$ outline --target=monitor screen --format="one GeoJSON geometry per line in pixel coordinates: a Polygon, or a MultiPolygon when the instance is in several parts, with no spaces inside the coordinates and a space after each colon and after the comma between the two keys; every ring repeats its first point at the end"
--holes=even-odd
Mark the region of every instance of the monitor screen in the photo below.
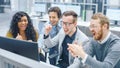
{"type": "Polygon", "coordinates": [[[51,7],[57,6],[58,7],[61,9],[62,13],[66,11],[72,10],[73,11],[77,13],[78,15],[79,16],[80,16],[80,12],[81,8],[79,5],[65,4],[51,4],[51,7]]]}
{"type": "Polygon", "coordinates": [[[39,2],[35,2],[33,8],[34,6],[34,11],[38,13],[43,12],[45,13],[46,11],[46,7],[48,6],[44,3],[39,2]]]}
{"type": "Polygon", "coordinates": [[[39,61],[40,60],[38,50],[38,44],[35,42],[31,42],[19,40],[11,38],[4,37],[0,36],[0,48],[4,49],[17,54],[21,55],[25,57],[30,58],[34,60],[39,61]]]}
{"type": "Polygon", "coordinates": [[[108,8],[106,14],[107,17],[111,20],[113,20],[120,21],[120,9],[116,9],[108,8]]]}

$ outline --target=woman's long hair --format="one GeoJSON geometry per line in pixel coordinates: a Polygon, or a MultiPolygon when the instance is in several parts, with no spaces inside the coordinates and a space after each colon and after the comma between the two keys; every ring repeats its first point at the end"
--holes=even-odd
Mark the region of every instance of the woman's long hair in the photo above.
{"type": "Polygon", "coordinates": [[[11,32],[13,36],[13,38],[17,38],[16,37],[19,32],[18,23],[24,15],[25,17],[26,15],[28,22],[28,24],[26,29],[25,32],[27,40],[37,41],[36,36],[36,31],[34,29],[33,24],[30,18],[27,13],[20,11],[21,12],[17,12],[13,17],[11,21],[9,32],[11,32]]]}

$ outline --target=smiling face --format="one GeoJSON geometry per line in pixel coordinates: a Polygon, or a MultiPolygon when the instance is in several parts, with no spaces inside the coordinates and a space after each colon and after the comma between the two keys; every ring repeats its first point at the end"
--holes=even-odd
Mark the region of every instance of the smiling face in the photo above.
{"type": "Polygon", "coordinates": [[[49,12],[49,19],[51,23],[53,26],[57,24],[59,20],[58,16],[56,12],[49,12]]]}
{"type": "Polygon", "coordinates": [[[94,14],[91,18],[90,27],[89,26],[91,33],[92,31],[93,37],[94,39],[100,41],[100,42],[106,38],[109,32],[109,20],[104,14],[100,13],[98,13],[94,14]]]}
{"type": "Polygon", "coordinates": [[[90,23],[90,27],[89,27],[92,34],[93,34],[93,38],[96,40],[101,40],[103,36],[103,30],[104,32],[103,27],[99,22],[101,21],[98,19],[92,19],[90,23]]]}
{"type": "Polygon", "coordinates": [[[76,22],[72,21],[74,20],[73,17],[74,16],[63,16],[62,19],[62,24],[64,31],[66,35],[72,35],[76,29],[76,22]]]}
{"type": "Polygon", "coordinates": [[[21,19],[18,23],[18,27],[20,31],[25,31],[27,27],[28,23],[27,17],[26,16],[22,16],[24,17],[21,17],[21,19]]]}

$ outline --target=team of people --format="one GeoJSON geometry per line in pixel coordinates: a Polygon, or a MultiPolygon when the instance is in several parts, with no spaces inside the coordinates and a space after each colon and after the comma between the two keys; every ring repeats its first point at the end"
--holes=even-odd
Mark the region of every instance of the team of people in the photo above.
{"type": "Polygon", "coordinates": [[[60,8],[58,7],[51,7],[48,11],[49,21],[43,25],[43,27],[37,31],[33,26],[33,24],[28,14],[24,12],[21,11],[16,13],[13,17],[11,21],[10,28],[6,35],[6,37],[19,39],[20,40],[24,40],[32,42],[38,42],[40,55],[42,59],[41,60],[45,62],[46,62],[46,59],[43,54],[42,56],[41,54],[42,49],[45,53],[49,53],[49,58],[50,64],[57,66],[61,68],[120,68],[120,38],[114,34],[109,30],[110,26],[110,24],[109,20],[104,14],[100,13],[95,13],[91,18],[89,28],[93,36],[93,38],[92,39],[88,37],[79,29],[77,25],[77,21],[78,15],[73,11],[65,11],[62,15],[60,8]]]}

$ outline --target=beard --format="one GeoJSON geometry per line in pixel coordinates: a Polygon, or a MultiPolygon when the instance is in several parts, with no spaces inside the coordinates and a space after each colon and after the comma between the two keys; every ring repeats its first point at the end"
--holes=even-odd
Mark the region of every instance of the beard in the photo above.
{"type": "Polygon", "coordinates": [[[101,40],[103,35],[103,30],[101,28],[99,32],[98,30],[98,32],[94,37],[95,40],[101,40]]]}

